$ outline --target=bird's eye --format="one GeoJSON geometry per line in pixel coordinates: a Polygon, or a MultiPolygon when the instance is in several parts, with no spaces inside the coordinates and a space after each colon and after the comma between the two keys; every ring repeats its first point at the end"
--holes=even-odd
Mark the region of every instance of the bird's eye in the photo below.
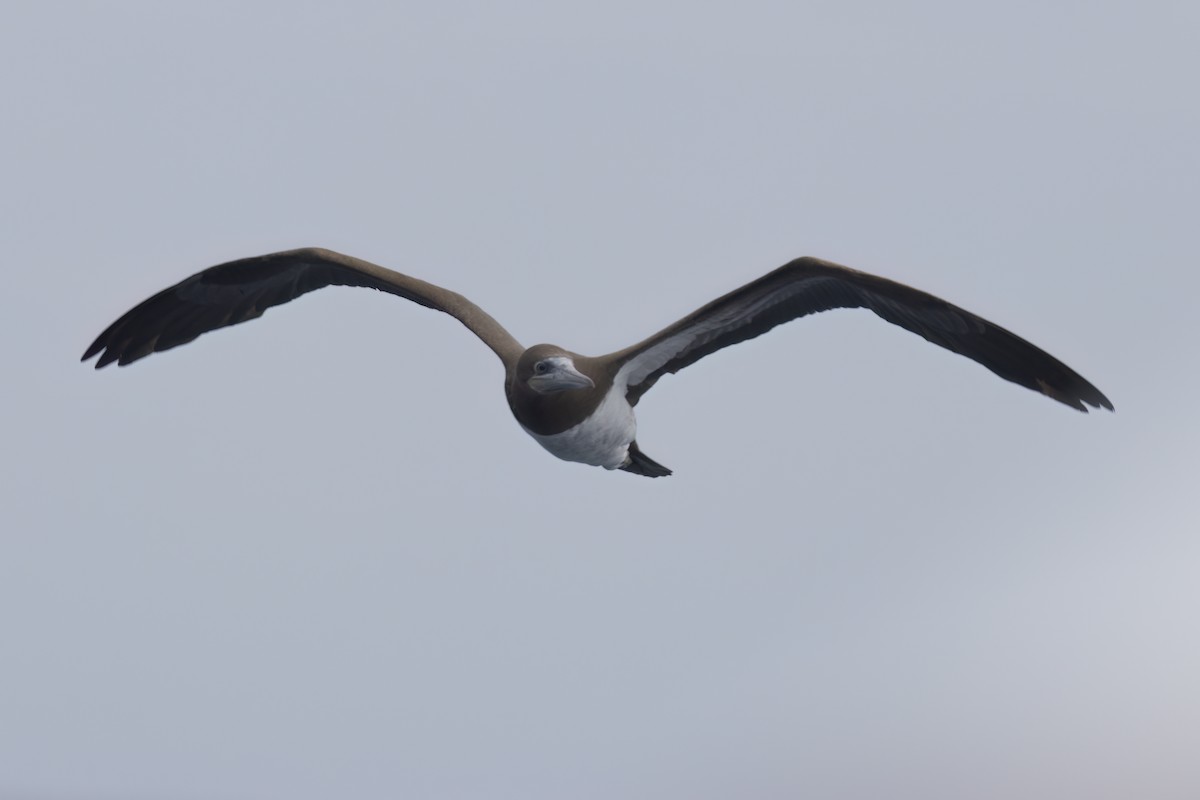
{"type": "Polygon", "coordinates": [[[544,362],[538,362],[535,366],[535,372],[538,374],[545,374],[549,369],[548,363],[543,361],[544,362]]]}

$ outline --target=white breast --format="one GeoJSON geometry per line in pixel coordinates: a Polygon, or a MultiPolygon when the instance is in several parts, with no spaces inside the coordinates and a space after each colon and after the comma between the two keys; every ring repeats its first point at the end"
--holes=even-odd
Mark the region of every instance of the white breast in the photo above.
{"type": "Polygon", "coordinates": [[[619,468],[627,458],[629,444],[634,440],[636,433],[636,423],[633,410],[625,398],[625,386],[619,380],[611,388],[593,414],[583,422],[561,433],[549,435],[539,435],[526,429],[529,434],[549,452],[561,459],[614,469],[619,468]]]}

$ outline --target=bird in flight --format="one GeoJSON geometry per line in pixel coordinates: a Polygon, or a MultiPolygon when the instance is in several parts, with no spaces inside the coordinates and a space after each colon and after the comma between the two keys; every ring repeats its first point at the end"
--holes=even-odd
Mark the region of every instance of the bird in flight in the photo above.
{"type": "Polygon", "coordinates": [[[98,355],[97,369],[114,362],[124,366],[150,354],[188,343],[204,333],[257,318],[268,309],[329,285],[366,287],[390,293],[455,317],[497,354],[504,365],[506,398],[517,421],[528,434],[557,458],[653,477],[669,476],[672,471],[644,455],[637,445],[634,405],[665,373],[674,373],[716,351],[760,335],[787,321],[835,308],[867,308],[885,320],[985,366],[999,376],[1086,413],[1088,406],[1113,410],[1113,405],[1095,386],[1053,356],[995,324],[939,298],[897,282],[812,257],[801,257],[711,302],[639,343],[607,355],[590,358],[547,343],[525,348],[489,314],[460,294],[357,258],[319,248],[303,248],[237,260],[203,270],[145,300],[110,325],[83,354],[84,361],[98,355]]]}

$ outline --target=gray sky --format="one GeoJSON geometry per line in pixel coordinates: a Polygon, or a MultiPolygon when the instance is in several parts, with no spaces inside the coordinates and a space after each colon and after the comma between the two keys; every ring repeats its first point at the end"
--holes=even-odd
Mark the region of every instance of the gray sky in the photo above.
{"type": "Polygon", "coordinates": [[[1200,582],[1195,244],[1200,181],[1197,3],[628,3],[364,4],[7,3],[0,33],[0,94],[6,101],[0,197],[6,263],[0,322],[10,352],[0,495],[0,797],[58,798],[1192,798],[1200,795],[1200,582]],[[497,359],[452,319],[371,291],[331,289],[127,369],[95,373],[77,359],[96,333],[136,302],[198,269],[229,259],[306,244],[339,249],[468,293],[528,344],[548,340],[587,354],[617,350],[799,254],[817,255],[917,285],[996,321],[1059,356],[1110,395],[1118,413],[1079,415],[862,312],[829,313],[784,327],[662,380],[638,407],[642,448],[677,474],[659,481],[556,461],[510,419],[497,359]]]}

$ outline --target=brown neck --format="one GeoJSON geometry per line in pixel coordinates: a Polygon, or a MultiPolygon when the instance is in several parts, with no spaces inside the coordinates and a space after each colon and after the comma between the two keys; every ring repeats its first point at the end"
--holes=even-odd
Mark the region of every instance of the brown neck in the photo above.
{"type": "Polygon", "coordinates": [[[517,421],[528,430],[539,435],[551,435],[564,432],[583,421],[594,412],[612,386],[613,377],[600,359],[577,356],[573,358],[575,368],[593,380],[595,386],[591,388],[564,391],[550,394],[540,394],[518,378],[507,386],[507,396],[510,407],[517,421]]]}

